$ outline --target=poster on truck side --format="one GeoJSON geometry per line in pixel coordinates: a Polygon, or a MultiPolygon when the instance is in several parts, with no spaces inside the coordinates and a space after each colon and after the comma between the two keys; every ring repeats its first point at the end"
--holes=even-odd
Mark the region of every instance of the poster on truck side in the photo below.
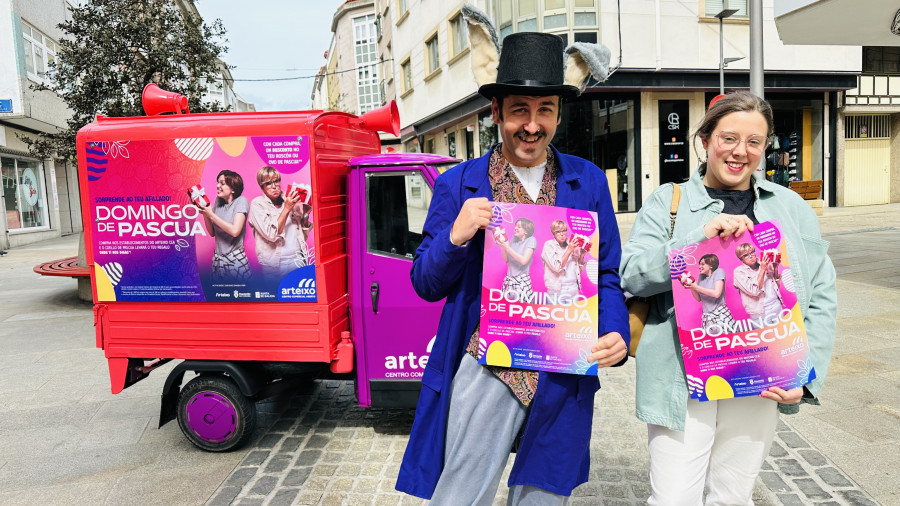
{"type": "Polygon", "coordinates": [[[483,267],[478,359],[481,364],[573,374],[592,375],[598,373],[596,364],[587,361],[591,346],[598,340],[598,220],[595,212],[548,206],[502,203],[493,203],[493,218],[486,234],[483,267]]]}
{"type": "Polygon", "coordinates": [[[84,147],[89,190],[94,277],[99,301],[271,302],[276,301],[317,302],[309,143],[309,136],[257,136],[253,137],[193,138],[88,142],[84,147]]]}
{"type": "Polygon", "coordinates": [[[756,395],[772,386],[787,390],[805,385],[816,378],[810,355],[807,337],[795,289],[790,260],[778,220],[756,224],[753,232],[726,239],[716,237],[670,251],[668,255],[678,332],[690,396],[701,401],[756,395]]]}

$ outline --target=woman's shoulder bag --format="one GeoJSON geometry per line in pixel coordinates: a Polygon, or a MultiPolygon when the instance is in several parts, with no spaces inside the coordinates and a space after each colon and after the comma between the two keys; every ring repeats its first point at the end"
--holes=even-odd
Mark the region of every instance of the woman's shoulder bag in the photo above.
{"type": "MultiPolygon", "coordinates": [[[[641,335],[647,320],[649,311],[649,302],[647,298],[641,297],[631,297],[626,302],[629,315],[629,319],[631,338],[629,350],[629,355],[635,358],[641,335]]],[[[670,223],[669,240],[673,235],[674,229],[680,197],[680,185],[673,183],[673,191],[672,202],[670,208],[670,223]]]]}

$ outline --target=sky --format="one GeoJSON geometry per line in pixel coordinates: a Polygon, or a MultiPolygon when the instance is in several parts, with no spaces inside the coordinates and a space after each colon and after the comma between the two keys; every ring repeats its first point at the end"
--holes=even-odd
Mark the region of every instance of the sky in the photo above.
{"type": "Polygon", "coordinates": [[[217,18],[222,20],[226,33],[228,50],[221,58],[232,67],[231,73],[235,80],[234,90],[247,101],[254,104],[258,111],[295,110],[310,109],[313,77],[281,81],[242,81],[256,79],[277,79],[314,76],[325,62],[324,54],[332,40],[331,24],[334,13],[344,0],[208,0],[195,0],[195,4],[205,21],[210,22],[217,18]]]}

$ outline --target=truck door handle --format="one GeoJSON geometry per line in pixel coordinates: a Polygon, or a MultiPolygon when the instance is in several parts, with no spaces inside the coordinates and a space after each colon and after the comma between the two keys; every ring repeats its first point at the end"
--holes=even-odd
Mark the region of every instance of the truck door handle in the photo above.
{"type": "Polygon", "coordinates": [[[373,282],[370,288],[370,291],[373,311],[376,315],[378,311],[379,287],[378,282],[373,282]]]}

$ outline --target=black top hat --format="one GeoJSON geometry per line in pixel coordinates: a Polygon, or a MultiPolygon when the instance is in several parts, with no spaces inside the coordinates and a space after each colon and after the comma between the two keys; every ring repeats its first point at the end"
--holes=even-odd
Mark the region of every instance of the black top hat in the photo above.
{"type": "Polygon", "coordinates": [[[563,63],[564,51],[562,39],[557,35],[535,32],[512,33],[504,39],[498,67],[497,82],[482,85],[478,90],[481,95],[489,99],[497,96],[508,95],[543,96],[558,95],[564,98],[578,97],[580,91],[578,87],[564,84],[564,67],[563,63]]]}

